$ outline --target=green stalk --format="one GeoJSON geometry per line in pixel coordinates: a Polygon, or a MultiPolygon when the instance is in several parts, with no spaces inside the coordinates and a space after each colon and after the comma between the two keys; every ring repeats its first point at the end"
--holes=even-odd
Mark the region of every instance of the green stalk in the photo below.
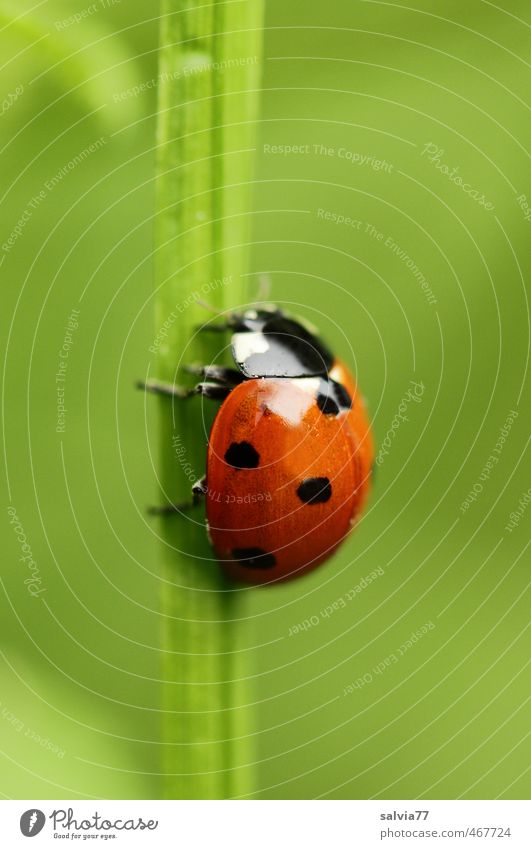
{"type": "MultiPolygon", "coordinates": [[[[250,184],[253,166],[262,34],[262,6],[258,0],[205,4],[205,0],[161,0],[161,20],[158,144],[157,286],[156,329],[173,317],[157,358],[157,378],[183,383],[187,380],[177,369],[179,363],[219,361],[225,337],[196,333],[197,326],[212,318],[196,300],[199,296],[220,310],[239,307],[245,300],[246,245],[250,240],[250,184]]],[[[250,787],[249,770],[238,767],[251,759],[246,743],[233,739],[245,735],[243,678],[241,624],[245,593],[234,589],[224,580],[207,541],[202,511],[161,520],[163,570],[164,674],[164,798],[231,798],[250,787]]],[[[190,497],[190,481],[183,468],[188,462],[199,478],[204,471],[208,428],[212,418],[208,400],[170,401],[162,397],[160,401],[161,453],[160,477],[165,497],[179,502],[190,497]]]]}

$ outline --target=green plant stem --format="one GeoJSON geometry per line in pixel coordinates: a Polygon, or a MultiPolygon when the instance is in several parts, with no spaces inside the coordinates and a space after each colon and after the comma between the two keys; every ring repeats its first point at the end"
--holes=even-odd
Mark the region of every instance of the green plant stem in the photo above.
{"type": "MultiPolygon", "coordinates": [[[[211,363],[225,343],[222,336],[195,333],[198,325],[212,318],[196,300],[201,297],[220,310],[241,306],[245,295],[244,278],[250,234],[249,184],[251,180],[259,82],[262,17],[261,3],[256,0],[205,5],[203,0],[162,0],[159,93],[156,329],[167,323],[167,335],[157,357],[157,378],[184,383],[178,364],[197,362],[211,363]]],[[[250,784],[249,769],[239,766],[249,761],[249,750],[240,738],[245,736],[246,721],[244,705],[241,624],[245,594],[226,583],[209,547],[201,512],[162,519],[164,658],[164,797],[169,798],[226,798],[241,794],[250,784]]],[[[160,398],[161,455],[160,478],[165,497],[177,501],[189,499],[190,481],[183,468],[186,462],[199,478],[204,471],[210,414],[208,400],[172,401],[160,398]]]]}

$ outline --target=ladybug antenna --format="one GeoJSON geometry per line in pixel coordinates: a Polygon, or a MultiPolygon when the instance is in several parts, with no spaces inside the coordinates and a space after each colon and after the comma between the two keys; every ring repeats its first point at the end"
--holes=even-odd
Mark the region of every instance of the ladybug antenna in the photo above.
{"type": "Polygon", "coordinates": [[[271,289],[271,278],[266,274],[260,274],[259,277],[258,284],[257,301],[258,303],[263,302],[268,300],[270,295],[271,289]]]}
{"type": "Polygon", "coordinates": [[[216,315],[216,316],[220,315],[220,310],[210,304],[205,300],[201,298],[197,298],[195,302],[208,311],[216,315]]]}

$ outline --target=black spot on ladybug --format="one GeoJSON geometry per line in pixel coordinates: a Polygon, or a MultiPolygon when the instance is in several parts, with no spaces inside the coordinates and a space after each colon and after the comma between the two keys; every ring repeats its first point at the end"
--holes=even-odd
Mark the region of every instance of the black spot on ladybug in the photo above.
{"type": "Polygon", "coordinates": [[[297,490],[297,495],[304,503],[309,504],[325,503],[332,497],[332,485],[327,477],[315,478],[309,478],[303,481],[299,486],[297,490]]]}
{"type": "Polygon", "coordinates": [[[352,405],[352,399],[350,395],[346,389],[343,385],[335,381],[331,381],[332,385],[333,383],[335,397],[340,407],[344,409],[351,409],[352,405]]]}
{"type": "Polygon", "coordinates": [[[316,400],[317,405],[322,413],[326,415],[332,415],[337,416],[341,410],[333,398],[329,395],[318,393],[316,400]]]}
{"type": "Polygon", "coordinates": [[[235,549],[232,552],[233,558],[238,561],[240,565],[250,568],[269,569],[276,566],[276,559],[273,554],[267,552],[260,548],[256,547],[257,548],[235,549]]]}
{"type": "Polygon", "coordinates": [[[352,400],[349,394],[343,385],[333,380],[321,380],[316,399],[317,405],[323,414],[336,416],[343,410],[349,410],[352,406],[352,400]]]}
{"type": "Polygon", "coordinates": [[[258,467],[260,459],[259,455],[255,448],[248,442],[244,441],[239,443],[233,442],[225,453],[225,461],[236,469],[250,469],[258,467]]]}

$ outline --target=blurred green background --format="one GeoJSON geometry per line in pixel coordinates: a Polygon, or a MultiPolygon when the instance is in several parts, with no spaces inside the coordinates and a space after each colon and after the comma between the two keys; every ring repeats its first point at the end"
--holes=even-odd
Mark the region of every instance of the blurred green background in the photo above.
{"type": "MultiPolygon", "coordinates": [[[[267,2],[262,117],[257,148],[252,271],[271,275],[272,298],[311,319],[355,370],[368,404],[381,459],[368,509],[354,536],[328,564],[294,584],[247,592],[244,604],[248,707],[240,707],[243,733],[251,735],[255,798],[524,798],[528,792],[526,685],[529,541],[528,384],[529,313],[524,278],[529,255],[526,71],[528,2],[425,2],[421,4],[352,1],[291,3],[267,2]],[[343,604],[339,601],[375,569],[378,577],[343,604]],[[422,385],[419,401],[405,400],[413,380],[422,385]],[[290,628],[308,620],[312,625],[290,636],[290,628]]],[[[2,251],[3,431],[5,502],[2,524],[1,794],[9,798],[161,797],[161,684],[158,544],[143,506],[158,499],[152,465],[156,421],[144,422],[144,402],[132,390],[133,379],[147,371],[153,337],[153,240],[156,85],[129,92],[157,76],[158,9],[141,2],[0,2],[2,251]],[[44,592],[33,598],[25,581],[31,570],[21,556],[34,557],[44,592]],[[57,386],[65,388],[65,433],[57,433],[57,386]],[[56,383],[60,360],[67,363],[64,382],[56,383]]],[[[249,277],[248,298],[256,294],[256,276],[249,277]]]]}

